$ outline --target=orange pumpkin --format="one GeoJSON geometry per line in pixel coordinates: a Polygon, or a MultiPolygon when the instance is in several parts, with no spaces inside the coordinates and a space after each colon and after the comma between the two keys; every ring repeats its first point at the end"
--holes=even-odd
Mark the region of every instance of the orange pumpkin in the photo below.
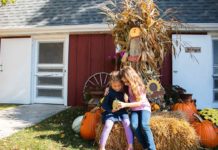
{"type": "Polygon", "coordinates": [[[194,104],[194,102],[178,102],[180,103],[175,103],[177,104],[173,105],[172,110],[175,111],[180,111],[185,113],[189,121],[189,122],[193,122],[195,119],[196,118],[192,115],[195,113],[197,113],[197,110],[194,104]]]}
{"type": "Polygon", "coordinates": [[[218,127],[216,127],[215,130],[217,135],[216,140],[217,144],[218,142],[218,127]]]}
{"type": "Polygon", "coordinates": [[[90,140],[95,139],[95,129],[97,125],[97,124],[100,120],[101,116],[101,111],[100,109],[96,109],[98,110],[88,112],[86,113],[85,114],[81,124],[80,131],[80,133],[81,137],[85,139],[86,140],[90,140]]]}
{"type": "Polygon", "coordinates": [[[213,148],[217,146],[218,146],[218,136],[216,132],[216,130],[213,124],[213,123],[208,120],[203,120],[199,115],[195,114],[194,115],[197,119],[197,121],[193,122],[192,125],[195,129],[196,132],[200,138],[200,140],[201,144],[209,148],[213,148]]]}

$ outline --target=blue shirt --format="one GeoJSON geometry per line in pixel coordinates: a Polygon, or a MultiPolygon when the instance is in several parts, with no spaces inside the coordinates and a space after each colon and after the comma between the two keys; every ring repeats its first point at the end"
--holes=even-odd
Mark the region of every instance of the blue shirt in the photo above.
{"type": "Polygon", "coordinates": [[[113,101],[117,99],[118,100],[124,102],[124,94],[121,90],[121,92],[117,92],[111,88],[110,87],[108,95],[104,98],[104,100],[102,104],[102,108],[105,110],[102,114],[102,119],[104,123],[107,119],[109,119],[115,122],[116,121],[122,121],[124,119],[128,118],[128,114],[125,108],[119,110],[115,112],[112,112],[112,109],[113,101]]]}

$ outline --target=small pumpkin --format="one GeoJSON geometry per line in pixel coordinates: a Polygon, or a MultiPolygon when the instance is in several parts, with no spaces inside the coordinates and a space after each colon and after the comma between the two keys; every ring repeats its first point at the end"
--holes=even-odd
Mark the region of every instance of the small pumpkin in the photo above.
{"type": "Polygon", "coordinates": [[[75,133],[80,133],[80,129],[82,121],[84,116],[82,115],[80,117],[79,115],[76,119],[75,117],[75,120],[73,121],[72,128],[75,133]]]}
{"type": "Polygon", "coordinates": [[[151,103],[151,108],[152,112],[154,112],[160,110],[160,106],[159,105],[155,103],[151,103]]]}
{"type": "Polygon", "coordinates": [[[195,116],[194,118],[193,114],[197,113],[197,109],[194,104],[194,102],[181,102],[174,104],[172,108],[173,111],[180,111],[185,113],[189,122],[193,122],[195,120],[195,116]]]}
{"type": "Polygon", "coordinates": [[[192,125],[195,129],[196,132],[200,138],[200,140],[201,144],[209,148],[213,148],[217,146],[218,146],[218,136],[216,132],[216,130],[212,122],[208,120],[203,120],[199,115],[195,114],[194,115],[197,119],[197,121],[193,122],[192,125]]]}
{"type": "Polygon", "coordinates": [[[101,110],[99,109],[85,113],[84,117],[81,124],[80,130],[80,134],[82,138],[86,140],[90,140],[95,139],[95,129],[97,125],[97,124],[100,120],[101,116],[101,110]]]}

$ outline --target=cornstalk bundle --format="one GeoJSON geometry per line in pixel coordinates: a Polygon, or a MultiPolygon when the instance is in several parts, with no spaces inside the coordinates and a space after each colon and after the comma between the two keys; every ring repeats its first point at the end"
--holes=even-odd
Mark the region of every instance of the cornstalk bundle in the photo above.
{"type": "Polygon", "coordinates": [[[121,50],[126,52],[123,57],[122,61],[122,65],[130,65],[134,67],[142,76],[145,82],[152,78],[157,77],[158,80],[160,68],[162,64],[167,53],[174,51],[174,48],[171,37],[172,31],[172,25],[182,25],[176,21],[172,20],[167,21],[161,18],[166,15],[171,11],[166,11],[161,17],[160,11],[156,4],[151,0],[124,0],[121,2],[111,1],[101,8],[108,17],[108,23],[114,25],[112,29],[112,34],[115,40],[115,44],[120,46],[121,50]],[[133,59],[127,59],[133,57],[131,56],[138,56],[133,59]]]}

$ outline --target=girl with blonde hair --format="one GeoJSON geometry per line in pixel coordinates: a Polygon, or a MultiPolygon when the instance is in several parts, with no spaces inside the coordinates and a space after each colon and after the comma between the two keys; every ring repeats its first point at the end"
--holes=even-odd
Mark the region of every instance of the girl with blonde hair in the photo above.
{"type": "Polygon", "coordinates": [[[144,149],[152,150],[156,150],[152,132],[150,128],[151,107],[149,102],[146,96],[146,89],[144,83],[142,79],[132,67],[128,66],[125,66],[120,72],[121,78],[125,85],[128,86],[129,100],[130,103],[120,102],[119,103],[119,108],[123,108],[130,107],[131,109],[131,125],[134,132],[138,140],[142,145],[144,149]]]}

